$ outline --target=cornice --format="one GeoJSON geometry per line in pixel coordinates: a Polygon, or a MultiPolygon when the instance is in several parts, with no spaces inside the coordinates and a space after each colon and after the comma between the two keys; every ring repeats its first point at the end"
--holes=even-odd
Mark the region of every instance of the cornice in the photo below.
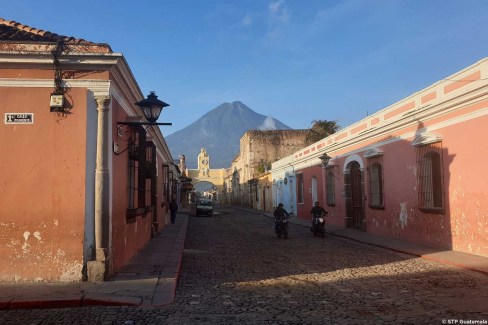
{"type": "MultiPolygon", "coordinates": [[[[75,79],[64,79],[63,82],[64,85],[70,88],[86,88],[93,92],[97,96],[101,96],[110,94],[111,80],[86,79],[74,80],[75,79]]],[[[55,87],[54,80],[50,79],[24,79],[0,78],[0,87],[32,88],[51,88],[55,87]]]]}
{"type": "MultiPolygon", "coordinates": [[[[436,105],[432,105],[413,111],[407,112],[399,119],[393,122],[383,124],[370,130],[366,130],[356,135],[349,135],[339,141],[328,144],[329,140],[335,138],[338,134],[334,134],[320,141],[302,149],[292,154],[293,157],[298,154],[317,146],[320,143],[326,143],[319,149],[315,150],[313,154],[300,156],[292,160],[294,164],[298,164],[302,161],[309,161],[325,152],[332,152],[346,149],[364,142],[371,142],[371,140],[411,126],[418,125],[420,121],[428,121],[455,111],[476,103],[481,100],[488,99],[488,90],[485,83],[484,87],[480,87],[468,93],[454,97],[436,105]]],[[[459,117],[441,122],[429,127],[429,131],[464,121],[480,115],[486,114],[486,110],[482,110],[476,114],[470,113],[463,117],[459,117]]],[[[405,140],[415,136],[416,132],[408,132],[396,137],[381,141],[381,145],[387,144],[401,140],[405,140]]],[[[314,164],[306,164],[308,166],[314,164]]],[[[348,130],[352,127],[347,127],[348,130]]],[[[359,150],[364,152],[364,149],[359,150]]]]}
{"type": "MultiPolygon", "coordinates": [[[[70,54],[65,54],[59,57],[59,61],[61,65],[68,65],[70,69],[88,67],[91,69],[103,67],[106,70],[117,63],[123,56],[119,53],[68,53],[70,54]]],[[[53,65],[53,55],[49,52],[32,52],[4,51],[0,53],[0,64],[6,68],[15,68],[19,66],[34,66],[53,65]]]]}

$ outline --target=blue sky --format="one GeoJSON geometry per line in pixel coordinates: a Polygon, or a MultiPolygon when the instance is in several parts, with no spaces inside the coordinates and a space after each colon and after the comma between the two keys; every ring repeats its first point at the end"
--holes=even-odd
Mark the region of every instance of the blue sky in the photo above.
{"type": "Polygon", "coordinates": [[[193,0],[141,0],[137,1],[105,0],[63,1],[39,0],[2,1],[0,17],[56,33],[107,44],[125,56],[144,94],[154,89],[160,99],[172,105],[163,111],[159,122],[173,122],[173,127],[162,126],[163,134],[167,135],[183,128],[223,102],[241,101],[258,113],[274,117],[295,129],[309,128],[314,119],[336,120],[345,127],[488,56],[488,34],[485,29],[488,19],[488,0],[482,0],[193,0]]]}

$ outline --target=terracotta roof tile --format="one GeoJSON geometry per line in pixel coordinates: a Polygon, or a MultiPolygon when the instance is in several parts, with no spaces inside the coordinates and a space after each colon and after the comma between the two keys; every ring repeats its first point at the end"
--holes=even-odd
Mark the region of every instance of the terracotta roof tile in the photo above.
{"type": "Polygon", "coordinates": [[[25,42],[38,42],[55,43],[62,41],[66,44],[71,45],[94,46],[98,48],[105,48],[108,52],[112,52],[108,44],[93,43],[80,38],[76,38],[62,35],[28,26],[12,20],[6,20],[0,17],[0,41],[25,42]]]}

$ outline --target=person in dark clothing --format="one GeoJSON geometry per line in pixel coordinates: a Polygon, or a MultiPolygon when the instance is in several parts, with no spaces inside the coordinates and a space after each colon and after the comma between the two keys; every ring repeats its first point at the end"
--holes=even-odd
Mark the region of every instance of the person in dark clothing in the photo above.
{"type": "Polygon", "coordinates": [[[311,231],[316,235],[321,235],[323,238],[325,234],[325,220],[324,218],[328,212],[328,211],[323,208],[319,205],[319,202],[315,202],[313,207],[310,212],[312,215],[312,220],[311,231]]]}
{"type": "Polygon", "coordinates": [[[174,198],[172,200],[169,205],[170,212],[171,224],[174,224],[175,222],[176,217],[178,209],[178,205],[174,198]]]}
{"type": "Polygon", "coordinates": [[[274,228],[276,233],[280,238],[282,233],[285,237],[285,239],[288,238],[287,227],[287,223],[286,226],[283,226],[283,221],[284,221],[289,217],[289,213],[283,208],[283,204],[280,203],[276,209],[274,210],[273,214],[275,218],[274,221],[274,228]],[[283,227],[285,227],[285,230],[283,230],[283,227]]]}
{"type": "Polygon", "coordinates": [[[328,211],[324,209],[324,208],[320,206],[318,201],[317,200],[314,204],[314,206],[311,210],[312,217],[313,216],[321,216],[319,217],[325,216],[328,212],[328,211]]]}
{"type": "Polygon", "coordinates": [[[275,217],[275,219],[280,218],[280,219],[284,217],[284,216],[289,217],[289,213],[283,208],[283,204],[281,202],[275,210],[273,214],[275,217]]]}

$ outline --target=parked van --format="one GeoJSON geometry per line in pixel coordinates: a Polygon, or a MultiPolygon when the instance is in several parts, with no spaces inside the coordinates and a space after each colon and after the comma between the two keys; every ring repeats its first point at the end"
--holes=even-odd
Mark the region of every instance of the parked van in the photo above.
{"type": "Polygon", "coordinates": [[[213,214],[213,203],[211,199],[203,198],[198,198],[196,204],[196,216],[212,216],[213,214]]]}

